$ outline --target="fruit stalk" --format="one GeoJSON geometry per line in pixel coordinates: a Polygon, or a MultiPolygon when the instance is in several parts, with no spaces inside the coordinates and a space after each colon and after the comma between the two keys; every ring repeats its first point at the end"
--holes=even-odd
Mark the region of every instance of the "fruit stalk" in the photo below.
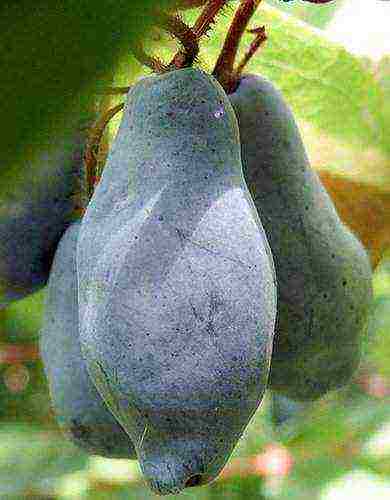
{"type": "Polygon", "coordinates": [[[240,4],[238,8],[231,24],[222,49],[216,63],[213,71],[213,75],[219,82],[228,94],[234,91],[237,83],[234,77],[234,65],[241,39],[247,28],[249,22],[262,0],[243,0],[240,4]]]}

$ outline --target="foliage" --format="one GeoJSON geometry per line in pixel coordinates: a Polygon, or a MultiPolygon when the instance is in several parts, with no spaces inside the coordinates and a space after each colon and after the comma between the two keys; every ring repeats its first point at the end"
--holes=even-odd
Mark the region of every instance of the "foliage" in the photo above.
{"type": "Polygon", "coordinates": [[[344,0],[335,0],[319,6],[318,4],[312,3],[295,2],[281,3],[277,0],[267,0],[267,3],[279,9],[288,14],[293,15],[314,26],[320,28],[324,28],[332,18],[335,12],[340,6],[344,0]]]}
{"type": "Polygon", "coordinates": [[[0,185],[22,171],[28,156],[33,157],[39,145],[50,144],[50,135],[60,130],[66,134],[83,101],[81,94],[99,89],[120,55],[128,53],[132,43],[142,37],[144,32],[148,30],[153,19],[152,8],[172,4],[172,0],[119,0],[101,0],[92,4],[88,0],[48,1],[40,0],[32,3],[28,0],[19,0],[12,2],[2,2],[0,9],[0,30],[2,34],[2,43],[0,49],[0,85],[3,93],[2,112],[7,120],[7,127],[2,128],[2,144],[0,162],[0,185]]]}
{"type": "MultiPolygon", "coordinates": [[[[366,61],[359,59],[348,53],[345,49],[330,42],[326,38],[294,18],[285,16],[279,10],[266,6],[257,10],[252,22],[253,26],[266,25],[269,40],[247,67],[248,72],[254,71],[271,79],[286,96],[297,117],[310,122],[318,129],[359,146],[378,148],[388,156],[390,153],[390,146],[386,133],[390,125],[390,112],[382,85],[377,81],[373,70],[366,61]]],[[[216,25],[214,36],[205,41],[201,55],[205,64],[210,67],[215,60],[226,32],[226,24],[222,22],[216,25]]],[[[254,35],[247,34],[243,39],[243,50],[252,40],[254,35]]]]}

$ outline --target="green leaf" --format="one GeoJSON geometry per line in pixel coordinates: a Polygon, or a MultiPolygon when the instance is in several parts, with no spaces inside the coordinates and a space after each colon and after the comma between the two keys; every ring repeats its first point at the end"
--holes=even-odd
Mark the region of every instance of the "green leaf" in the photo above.
{"type": "Polygon", "coordinates": [[[29,426],[6,425],[3,421],[0,433],[1,446],[0,451],[0,498],[10,498],[16,495],[20,495],[29,490],[39,489],[42,483],[51,483],[63,475],[84,468],[87,463],[87,456],[81,453],[72,445],[63,439],[60,434],[55,435],[29,426]]]}
{"type": "Polygon", "coordinates": [[[172,0],[101,0],[93,3],[87,0],[47,1],[14,0],[0,3],[0,29],[2,40],[0,47],[0,87],[2,91],[2,119],[0,171],[0,186],[14,176],[23,175],[23,167],[26,157],[30,157],[40,147],[50,144],[53,137],[59,134],[66,136],[81,108],[89,103],[82,95],[90,95],[99,88],[99,83],[112,69],[119,58],[130,52],[131,43],[147,34],[154,17],[151,9],[172,4],[172,0]]]}
{"type": "Polygon", "coordinates": [[[330,21],[333,17],[337,9],[340,7],[344,0],[334,0],[325,4],[318,4],[298,2],[293,2],[285,3],[279,0],[267,0],[268,4],[279,9],[304,21],[307,23],[319,28],[324,28],[330,21]]]}
{"type": "Polygon", "coordinates": [[[24,338],[31,340],[31,337],[36,338],[38,337],[38,332],[41,327],[44,302],[45,291],[42,290],[21,300],[11,303],[5,310],[1,319],[1,326],[6,333],[7,331],[7,339],[12,340],[19,341],[24,338]]]}
{"type": "MultiPolygon", "coordinates": [[[[286,16],[278,10],[261,4],[253,18],[251,26],[265,25],[269,39],[247,66],[247,71],[263,75],[272,80],[285,95],[295,114],[300,119],[312,123],[317,129],[353,144],[358,148],[371,147],[376,148],[390,156],[390,143],[388,139],[388,131],[390,127],[390,110],[385,106],[386,98],[383,88],[377,81],[373,71],[365,60],[355,57],[343,48],[327,40],[324,35],[290,16],[286,16]]],[[[212,35],[204,44],[200,55],[209,68],[213,67],[234,12],[230,12],[217,23],[212,35]]],[[[248,34],[243,39],[241,46],[241,54],[254,38],[248,34]]]]}

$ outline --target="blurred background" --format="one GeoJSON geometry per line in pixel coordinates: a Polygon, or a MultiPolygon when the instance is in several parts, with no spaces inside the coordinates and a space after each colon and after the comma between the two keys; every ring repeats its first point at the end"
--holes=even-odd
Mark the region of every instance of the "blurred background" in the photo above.
{"type": "MultiPolygon", "coordinates": [[[[340,500],[352,495],[374,499],[390,497],[390,229],[390,1],[338,0],[321,6],[301,1],[286,3],[275,0],[261,3],[252,26],[266,25],[269,39],[250,64],[248,70],[269,77],[282,91],[296,114],[313,168],[318,170],[343,219],[359,236],[368,248],[374,267],[374,297],[361,367],[349,387],[333,393],[313,404],[295,405],[268,393],[220,477],[211,485],[186,491],[180,497],[199,499],[237,499],[252,498],[285,500],[340,500]]],[[[79,499],[147,499],[155,497],[144,486],[137,463],[133,461],[104,459],[85,455],[61,435],[51,410],[48,389],[38,351],[38,340],[45,294],[44,290],[0,312],[0,498],[79,499]]],[[[226,11],[207,40],[202,44],[199,65],[207,70],[212,69],[234,11],[234,3],[226,11]]],[[[146,71],[126,54],[118,62],[113,78],[116,85],[126,85],[146,71]]],[[[148,42],[148,50],[168,59],[178,46],[162,33],[148,42]]],[[[120,115],[110,124],[106,138],[107,145],[114,137],[120,115]]],[[[198,11],[187,11],[184,16],[190,23],[195,19],[198,11]]],[[[120,97],[104,100],[104,107],[120,102],[120,97]]]]}

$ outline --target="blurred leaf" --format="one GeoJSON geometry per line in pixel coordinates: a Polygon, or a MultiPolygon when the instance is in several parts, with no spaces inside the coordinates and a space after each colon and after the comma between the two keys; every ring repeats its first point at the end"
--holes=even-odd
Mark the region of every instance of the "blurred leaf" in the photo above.
{"type": "Polygon", "coordinates": [[[390,410],[387,401],[379,401],[374,398],[370,398],[365,395],[360,398],[356,398],[353,402],[349,401],[348,405],[335,405],[325,399],[318,404],[314,406],[309,418],[303,419],[300,428],[300,433],[295,434],[291,440],[288,436],[285,442],[295,456],[301,458],[297,461],[310,461],[326,455],[334,458],[338,456],[342,459],[348,458],[351,448],[357,445],[357,451],[369,434],[374,432],[385,422],[390,419],[390,410]],[[315,447],[307,445],[315,442],[315,447]]]}
{"type": "Polygon", "coordinates": [[[330,21],[339,7],[340,7],[344,0],[334,0],[325,4],[318,4],[298,2],[292,2],[286,3],[279,0],[267,0],[268,4],[300,19],[318,28],[324,28],[330,21]]]}
{"type": "Polygon", "coordinates": [[[390,247],[390,184],[388,191],[382,190],[377,187],[326,171],[319,171],[320,178],[332,199],[340,217],[343,221],[359,238],[369,253],[373,267],[375,267],[383,256],[386,249],[390,247]]]}
{"type": "Polygon", "coordinates": [[[389,336],[390,330],[390,297],[383,297],[383,296],[376,299],[373,305],[373,314],[370,321],[369,330],[372,338],[368,358],[374,365],[379,375],[385,378],[390,389],[390,368],[389,364],[390,352],[390,340],[389,336]]]}
{"type": "MultiPolygon", "coordinates": [[[[268,35],[268,41],[248,66],[247,71],[262,74],[272,80],[285,95],[297,117],[312,123],[320,130],[362,147],[372,146],[389,155],[390,145],[387,132],[390,127],[390,113],[385,110],[385,95],[374,74],[363,60],[351,55],[343,48],[332,43],[316,31],[271,7],[261,4],[252,21],[252,26],[265,25],[268,35]]],[[[231,18],[230,12],[216,26],[212,37],[205,41],[200,56],[209,67],[213,67],[231,18]]],[[[253,40],[249,34],[243,38],[242,51],[253,40]]]]}
{"type": "Polygon", "coordinates": [[[271,417],[273,424],[276,428],[290,423],[291,419],[297,419],[301,417],[303,412],[313,404],[311,402],[307,402],[295,401],[288,397],[283,395],[276,392],[271,391],[271,417]]]}
{"type": "Polygon", "coordinates": [[[62,439],[59,434],[57,438],[51,433],[45,433],[29,426],[2,425],[0,432],[0,498],[7,498],[20,494],[30,489],[39,488],[42,482],[53,480],[60,477],[64,474],[78,470],[86,465],[87,458],[85,454],[80,454],[74,446],[62,439]]]}
{"type": "Polygon", "coordinates": [[[345,474],[323,491],[321,496],[321,500],[343,500],[346,498],[363,498],[368,497],[373,500],[382,500],[383,498],[387,498],[390,492],[390,482],[386,481],[376,474],[369,473],[363,469],[355,469],[349,473],[345,474]]]}
{"type": "Polygon", "coordinates": [[[227,498],[230,500],[252,499],[262,500],[265,498],[263,494],[263,482],[262,478],[254,476],[243,477],[237,476],[237,477],[224,481],[219,481],[209,486],[209,492],[208,499],[213,500],[227,498]]]}
{"type": "Polygon", "coordinates": [[[13,175],[20,174],[23,167],[23,160],[50,139],[53,134],[68,134],[83,102],[81,95],[90,95],[99,88],[100,82],[112,69],[117,60],[125,54],[129,54],[132,43],[147,33],[153,20],[152,8],[172,4],[172,0],[103,0],[92,3],[88,0],[48,1],[19,0],[11,2],[2,2],[0,9],[0,30],[2,34],[2,42],[0,46],[0,86],[2,90],[2,115],[6,123],[1,132],[2,143],[0,163],[0,186],[13,175]]]}
{"type": "Polygon", "coordinates": [[[382,56],[390,53],[390,34],[388,21],[390,14],[390,7],[387,0],[383,0],[367,2],[366,0],[345,0],[345,1],[328,26],[327,30],[329,37],[346,47],[350,52],[359,56],[363,56],[375,61],[379,60],[382,56]],[[345,29],[347,23],[349,29],[345,29]]]}
{"type": "Polygon", "coordinates": [[[297,122],[304,140],[306,150],[312,166],[315,170],[325,170],[365,184],[376,186],[381,190],[390,191],[390,180],[389,157],[375,147],[368,147],[363,144],[351,143],[319,130],[311,123],[297,119],[297,122]]]}
{"type": "Polygon", "coordinates": [[[41,326],[44,303],[45,290],[39,292],[31,295],[22,300],[14,302],[7,307],[0,318],[0,328],[6,335],[8,340],[14,340],[19,341],[24,338],[38,337],[38,332],[41,326]]]}

